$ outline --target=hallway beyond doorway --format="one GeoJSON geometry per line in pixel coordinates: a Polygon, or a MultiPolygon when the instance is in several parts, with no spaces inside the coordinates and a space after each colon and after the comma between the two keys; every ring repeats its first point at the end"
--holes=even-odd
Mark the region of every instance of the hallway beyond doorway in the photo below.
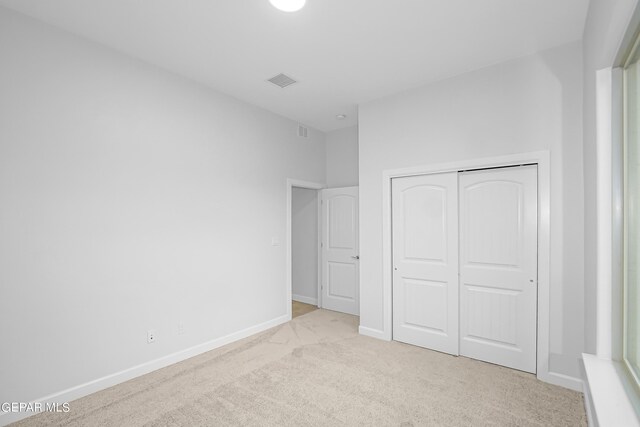
{"type": "Polygon", "coordinates": [[[293,302],[292,300],[292,318],[295,318],[303,315],[318,309],[319,308],[313,305],[300,302],[294,300],[293,302]]]}

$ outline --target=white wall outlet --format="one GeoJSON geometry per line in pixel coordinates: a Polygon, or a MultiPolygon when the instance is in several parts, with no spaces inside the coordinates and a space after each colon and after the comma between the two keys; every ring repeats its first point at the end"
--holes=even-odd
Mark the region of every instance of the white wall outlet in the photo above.
{"type": "Polygon", "coordinates": [[[184,335],[185,333],[185,326],[183,322],[179,322],[177,325],[177,331],[178,335],[184,335]]]}
{"type": "Polygon", "coordinates": [[[147,341],[148,343],[152,343],[156,342],[157,338],[157,332],[153,329],[147,331],[147,341]]]}
{"type": "Polygon", "coordinates": [[[279,246],[280,244],[280,240],[276,237],[272,237],[271,244],[273,246],[279,246]]]}

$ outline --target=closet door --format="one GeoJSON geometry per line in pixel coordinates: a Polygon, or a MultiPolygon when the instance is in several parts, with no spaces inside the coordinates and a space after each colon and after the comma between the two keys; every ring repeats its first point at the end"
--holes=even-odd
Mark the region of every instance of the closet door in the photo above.
{"type": "Polygon", "coordinates": [[[393,339],[408,343],[456,355],[458,354],[458,259],[457,172],[392,179],[392,192],[393,274],[393,339]]]}
{"type": "Polygon", "coordinates": [[[527,166],[460,173],[459,179],[460,217],[460,354],[469,357],[533,373],[536,371],[537,274],[537,166],[527,166]]]}

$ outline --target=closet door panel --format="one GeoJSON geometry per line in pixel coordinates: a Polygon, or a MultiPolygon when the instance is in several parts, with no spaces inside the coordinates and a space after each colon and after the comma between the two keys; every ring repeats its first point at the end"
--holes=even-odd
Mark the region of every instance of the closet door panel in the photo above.
{"type": "Polygon", "coordinates": [[[458,354],[458,314],[457,173],[445,173],[393,179],[392,184],[393,270],[393,339],[400,341],[456,355],[458,354]]]}
{"type": "Polygon", "coordinates": [[[460,173],[459,179],[460,251],[460,354],[466,356],[529,372],[536,372],[537,273],[537,166],[527,166],[460,173]]]}

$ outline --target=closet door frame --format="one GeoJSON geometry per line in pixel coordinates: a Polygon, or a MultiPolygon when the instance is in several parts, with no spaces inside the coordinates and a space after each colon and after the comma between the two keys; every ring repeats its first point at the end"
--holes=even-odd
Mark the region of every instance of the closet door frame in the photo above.
{"type": "Polygon", "coordinates": [[[361,328],[360,333],[391,341],[392,337],[392,285],[393,281],[392,254],[392,214],[391,179],[426,174],[521,165],[526,164],[536,164],[538,168],[538,280],[537,379],[576,390],[583,390],[581,381],[549,370],[550,336],[550,169],[550,155],[548,150],[541,151],[439,164],[435,164],[383,171],[383,210],[382,214],[383,252],[383,331],[372,331],[367,328],[361,328]]]}

